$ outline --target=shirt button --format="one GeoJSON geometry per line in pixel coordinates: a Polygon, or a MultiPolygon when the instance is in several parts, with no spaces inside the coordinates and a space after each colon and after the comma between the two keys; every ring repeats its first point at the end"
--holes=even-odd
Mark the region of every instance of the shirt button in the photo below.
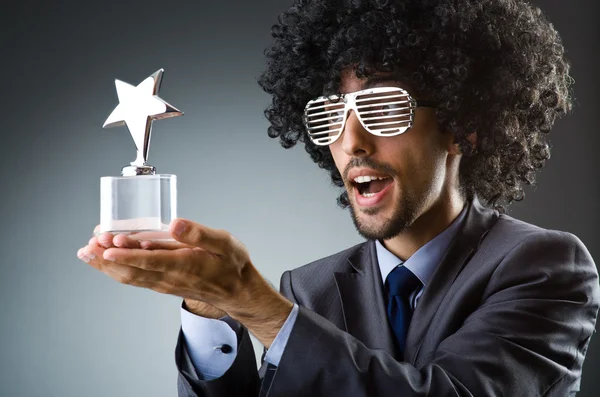
{"type": "Polygon", "coordinates": [[[223,344],[220,348],[221,351],[226,354],[231,353],[233,350],[231,346],[227,344],[223,344]]]}

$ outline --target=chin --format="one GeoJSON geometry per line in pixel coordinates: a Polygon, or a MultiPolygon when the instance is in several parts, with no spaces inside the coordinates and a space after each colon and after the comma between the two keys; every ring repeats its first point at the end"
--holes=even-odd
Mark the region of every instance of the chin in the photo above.
{"type": "Polygon", "coordinates": [[[394,197],[391,203],[372,208],[358,208],[354,199],[350,198],[350,208],[352,220],[359,235],[367,239],[389,239],[395,237],[407,229],[414,219],[413,208],[410,204],[410,200],[403,197],[394,197]]]}

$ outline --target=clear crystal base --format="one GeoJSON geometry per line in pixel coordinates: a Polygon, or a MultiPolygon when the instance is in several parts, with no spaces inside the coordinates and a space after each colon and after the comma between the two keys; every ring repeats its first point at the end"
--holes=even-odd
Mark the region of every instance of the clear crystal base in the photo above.
{"type": "Polygon", "coordinates": [[[140,240],[173,240],[170,235],[169,228],[171,221],[177,217],[177,198],[176,175],[156,174],[154,175],[143,175],[112,177],[113,176],[99,178],[101,183],[100,220],[100,225],[95,235],[106,232],[118,234],[126,234],[133,238],[140,240]]]}

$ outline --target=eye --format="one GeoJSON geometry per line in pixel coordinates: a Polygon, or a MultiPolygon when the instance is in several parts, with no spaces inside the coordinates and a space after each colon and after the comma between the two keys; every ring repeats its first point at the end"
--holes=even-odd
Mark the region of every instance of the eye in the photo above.
{"type": "Polygon", "coordinates": [[[336,117],[331,120],[332,123],[341,123],[343,120],[344,113],[343,110],[341,110],[339,111],[333,112],[330,117],[336,117]]]}
{"type": "Polygon", "coordinates": [[[382,116],[386,116],[397,115],[398,113],[398,109],[402,108],[403,107],[397,104],[385,104],[387,105],[382,105],[380,108],[380,115],[382,116]]]}
{"type": "Polygon", "coordinates": [[[334,102],[329,101],[325,103],[325,111],[327,112],[326,117],[328,118],[327,123],[329,129],[336,129],[340,128],[340,127],[343,122],[345,111],[345,103],[338,99],[334,102]]]}

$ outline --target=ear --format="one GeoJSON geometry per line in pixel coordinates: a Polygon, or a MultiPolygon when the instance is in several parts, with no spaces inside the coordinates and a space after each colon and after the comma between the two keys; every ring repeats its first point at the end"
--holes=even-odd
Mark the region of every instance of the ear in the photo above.
{"type": "Polygon", "coordinates": [[[467,140],[471,145],[473,151],[476,151],[477,149],[477,140],[478,142],[477,131],[473,132],[467,136],[467,140]]]}
{"type": "MultiPolygon", "coordinates": [[[[451,144],[448,148],[448,152],[451,154],[458,155],[462,154],[458,144],[454,142],[454,135],[451,136],[453,140],[451,144]]],[[[477,132],[473,132],[467,136],[467,140],[471,145],[473,150],[475,151],[477,147],[477,132]]]]}

